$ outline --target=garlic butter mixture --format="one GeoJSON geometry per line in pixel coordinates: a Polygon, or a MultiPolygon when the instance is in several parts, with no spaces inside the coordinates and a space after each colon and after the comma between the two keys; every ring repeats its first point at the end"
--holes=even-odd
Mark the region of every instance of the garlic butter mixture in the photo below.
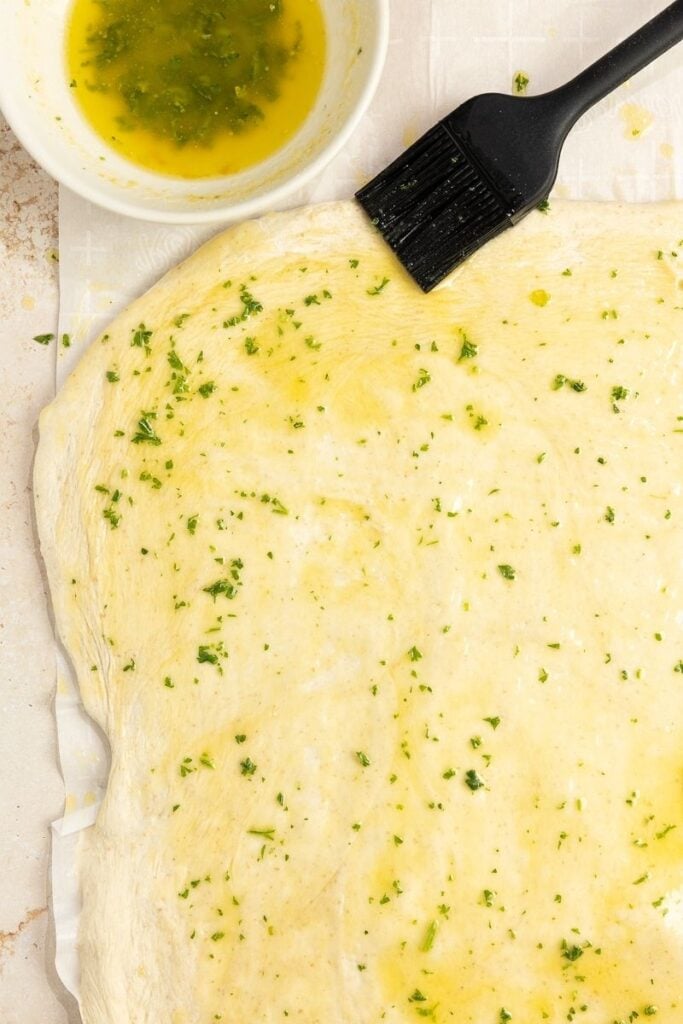
{"type": "Polygon", "coordinates": [[[128,159],[154,171],[186,178],[199,178],[236,173],[270,156],[295,134],[313,106],[320,87],[325,61],[325,26],[318,0],[127,0],[74,0],[67,27],[67,64],[70,87],[84,115],[103,140],[128,159]]]}
{"type": "Polygon", "coordinates": [[[683,209],[678,205],[638,207],[555,204],[491,244],[427,298],[409,281],[352,204],[333,204],[250,223],[217,237],[124,313],[92,346],[42,421],[36,475],[39,526],[59,628],[77,669],[85,707],[110,737],[113,771],[96,826],[82,838],[82,995],[85,1024],[195,1024],[298,1021],[304,1024],[486,1024],[554,1022],[679,1024],[683,1016],[683,497],[683,209]]]}

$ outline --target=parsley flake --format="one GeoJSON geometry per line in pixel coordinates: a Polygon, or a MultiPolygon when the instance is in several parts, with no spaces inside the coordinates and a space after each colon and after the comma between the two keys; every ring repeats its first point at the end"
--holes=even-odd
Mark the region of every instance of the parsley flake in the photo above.
{"type": "Polygon", "coordinates": [[[518,71],[513,78],[513,90],[516,95],[525,95],[530,80],[528,75],[522,71],[518,71]]]}
{"type": "Polygon", "coordinates": [[[567,944],[566,940],[562,940],[562,957],[570,962],[575,962],[584,955],[584,951],[581,947],[574,944],[571,945],[567,944]]]}
{"type": "Polygon", "coordinates": [[[474,769],[470,769],[465,774],[465,784],[474,792],[485,786],[485,782],[474,769]]]}
{"type": "Polygon", "coordinates": [[[382,293],[386,287],[390,283],[390,279],[386,277],[383,277],[380,283],[375,286],[366,290],[369,296],[376,296],[382,293]]]}
{"type": "Polygon", "coordinates": [[[478,353],[478,346],[469,339],[465,332],[461,330],[462,344],[458,362],[476,357],[478,353]]]}
{"type": "Polygon", "coordinates": [[[152,445],[157,446],[161,444],[161,440],[155,432],[148,415],[141,418],[138,422],[138,429],[132,438],[132,443],[140,444],[141,443],[148,443],[152,445]]]}
{"type": "Polygon", "coordinates": [[[421,368],[417,379],[413,384],[412,389],[413,392],[418,391],[431,381],[431,376],[427,369],[421,368]]]}
{"type": "Polygon", "coordinates": [[[230,328],[246,321],[251,317],[257,315],[262,312],[263,308],[262,304],[252,295],[245,285],[241,285],[239,295],[242,306],[240,313],[224,321],[223,328],[230,328]]]}
{"type": "Polygon", "coordinates": [[[152,335],[152,330],[147,329],[145,323],[140,323],[138,327],[132,329],[133,337],[131,341],[131,347],[135,347],[144,348],[148,354],[150,350],[149,341],[152,335]]]}

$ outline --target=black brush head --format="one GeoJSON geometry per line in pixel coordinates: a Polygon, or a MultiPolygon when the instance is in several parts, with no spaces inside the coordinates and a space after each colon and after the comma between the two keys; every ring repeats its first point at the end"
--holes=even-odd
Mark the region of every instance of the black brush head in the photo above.
{"type": "Polygon", "coordinates": [[[356,198],[418,285],[427,292],[482,245],[517,222],[547,196],[556,177],[559,154],[567,129],[557,125],[556,106],[543,95],[529,100],[488,93],[467,102],[425,134],[401,156],[356,194],[356,198]]]}

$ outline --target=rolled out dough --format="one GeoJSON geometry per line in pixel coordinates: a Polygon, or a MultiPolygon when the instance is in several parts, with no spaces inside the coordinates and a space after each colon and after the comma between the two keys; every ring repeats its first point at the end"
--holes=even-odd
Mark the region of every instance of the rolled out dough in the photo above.
{"type": "Polygon", "coordinates": [[[661,1024],[683,1021],[683,497],[683,206],[554,205],[488,246],[428,298],[417,292],[352,203],[327,205],[244,224],[216,238],[129,308],[96,340],[43,418],[36,468],[37,511],[58,629],[76,669],[85,708],[110,738],[113,764],[106,798],[82,845],[82,1005],[85,1024],[341,1024],[617,1022],[653,1017],[661,1024]]]}

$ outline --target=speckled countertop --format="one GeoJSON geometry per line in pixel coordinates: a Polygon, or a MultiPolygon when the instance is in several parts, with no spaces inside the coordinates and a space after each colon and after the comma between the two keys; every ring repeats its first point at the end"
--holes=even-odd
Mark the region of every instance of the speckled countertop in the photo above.
{"type": "Polygon", "coordinates": [[[80,1019],[54,972],[51,928],[47,909],[48,893],[49,822],[62,813],[63,789],[58,767],[52,700],[54,688],[54,650],[41,567],[36,559],[31,484],[36,423],[40,409],[54,394],[54,346],[44,347],[32,341],[33,335],[55,331],[57,318],[57,185],[32,162],[0,117],[0,377],[3,399],[0,405],[0,760],[2,775],[0,790],[0,1017],[1,1024],[62,1024],[80,1019]]]}

